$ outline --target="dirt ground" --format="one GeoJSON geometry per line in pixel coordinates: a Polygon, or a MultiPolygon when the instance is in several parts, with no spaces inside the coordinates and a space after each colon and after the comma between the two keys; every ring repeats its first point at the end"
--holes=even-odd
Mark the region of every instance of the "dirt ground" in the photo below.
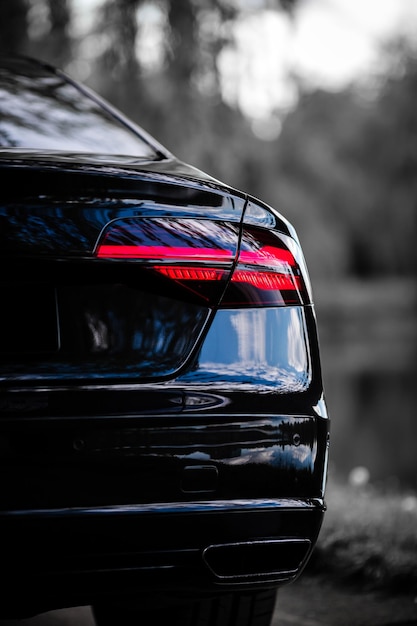
{"type": "Polygon", "coordinates": [[[351,586],[340,586],[319,577],[304,575],[294,583],[282,588],[279,593],[275,613],[271,626],[399,626],[417,626],[417,589],[415,594],[395,595],[380,591],[368,591],[355,588],[351,586]]]}
{"type": "MultiPolygon", "coordinates": [[[[417,594],[393,595],[380,591],[376,592],[356,589],[351,586],[341,586],[315,576],[305,574],[297,581],[279,590],[278,599],[271,626],[417,626],[417,594]]],[[[76,607],[78,608],[54,611],[26,620],[0,620],[0,626],[95,626],[90,607],[76,607]]]]}

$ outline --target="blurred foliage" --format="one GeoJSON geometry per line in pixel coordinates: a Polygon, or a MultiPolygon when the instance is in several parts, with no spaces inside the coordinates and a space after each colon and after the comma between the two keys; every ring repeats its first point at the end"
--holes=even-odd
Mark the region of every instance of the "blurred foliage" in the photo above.
{"type": "Polygon", "coordinates": [[[317,545],[308,566],[309,571],[344,584],[351,583],[362,591],[366,589],[406,593],[417,593],[417,571],[415,566],[417,555],[417,539],[415,530],[417,522],[417,495],[412,491],[378,489],[368,484],[357,486],[341,481],[333,477],[327,489],[327,503],[328,507],[317,545]]]}
{"type": "Polygon", "coordinates": [[[364,90],[354,86],[336,93],[300,90],[298,106],[283,119],[281,133],[277,139],[265,141],[254,134],[249,120],[222,101],[218,59],[225,46],[233,46],[233,26],[245,11],[273,10],[282,12],[295,21],[297,2],[293,0],[261,0],[254,2],[239,0],[102,0],[95,22],[80,34],[74,27],[76,8],[74,0],[3,0],[0,4],[0,49],[2,53],[28,54],[63,67],[76,78],[81,78],[129,115],[178,156],[230,184],[261,198],[277,208],[294,223],[303,245],[313,277],[349,277],[415,276],[417,261],[414,243],[417,235],[417,107],[417,57],[408,45],[400,43],[390,49],[391,66],[383,80],[364,90]],[[157,18],[162,44],[152,47],[147,44],[149,31],[157,18]],[[152,19],[141,19],[147,10],[152,19]]]}

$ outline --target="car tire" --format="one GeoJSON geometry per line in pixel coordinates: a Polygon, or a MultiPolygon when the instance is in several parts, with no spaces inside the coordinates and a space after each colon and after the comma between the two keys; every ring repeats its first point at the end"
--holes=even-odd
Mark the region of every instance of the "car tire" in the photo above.
{"type": "Polygon", "coordinates": [[[149,610],[136,606],[116,604],[97,604],[92,607],[93,614],[96,626],[137,626],[150,623],[165,623],[169,626],[270,626],[275,607],[277,594],[276,589],[220,595],[212,598],[206,598],[196,601],[190,601],[184,604],[160,607],[149,610]]]}

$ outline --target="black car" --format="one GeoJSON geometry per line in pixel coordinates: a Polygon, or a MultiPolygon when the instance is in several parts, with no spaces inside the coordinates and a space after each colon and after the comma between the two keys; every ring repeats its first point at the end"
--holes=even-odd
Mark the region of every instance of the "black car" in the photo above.
{"type": "Polygon", "coordinates": [[[151,614],[153,621],[168,615],[170,624],[258,626],[270,624],[277,587],[294,580],[304,568],[316,543],[323,517],[329,428],[322,383],[316,322],[308,276],[298,238],[291,224],[273,208],[178,160],[155,140],[95,94],[57,69],[30,59],[13,58],[0,63],[0,253],[1,257],[0,368],[0,529],[2,584],[0,618],[19,618],[62,607],[92,605],[97,624],[123,624],[151,614]]]}

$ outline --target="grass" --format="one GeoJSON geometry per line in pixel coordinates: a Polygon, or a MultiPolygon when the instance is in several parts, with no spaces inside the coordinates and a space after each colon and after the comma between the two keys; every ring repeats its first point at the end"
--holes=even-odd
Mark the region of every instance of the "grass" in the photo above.
{"type": "Polygon", "coordinates": [[[403,492],[377,488],[368,483],[355,485],[347,483],[332,477],[329,481],[326,496],[328,508],[316,548],[308,568],[311,573],[361,585],[362,588],[385,589],[392,591],[417,592],[417,494],[412,492],[403,492]]]}

